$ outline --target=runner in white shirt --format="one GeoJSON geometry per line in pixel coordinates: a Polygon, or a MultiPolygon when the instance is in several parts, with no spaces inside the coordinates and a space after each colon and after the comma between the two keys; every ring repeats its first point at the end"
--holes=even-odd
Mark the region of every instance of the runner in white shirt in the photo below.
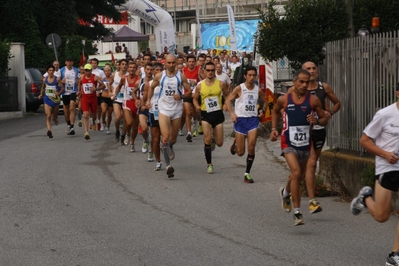
{"type": "MultiPolygon", "coordinates": [[[[373,197],[373,188],[366,186],[361,189],[358,196],[354,198],[350,206],[353,215],[357,215],[367,207],[370,213],[375,220],[382,223],[387,221],[391,215],[392,207],[392,192],[398,193],[399,185],[399,99],[397,102],[386,107],[378,111],[371,122],[366,127],[360,140],[360,145],[371,153],[375,154],[375,173],[374,198],[373,197]]],[[[397,229],[396,231],[394,244],[391,252],[386,259],[386,265],[398,265],[399,261],[399,235],[397,229]]],[[[399,83],[395,93],[397,98],[399,98],[399,83]]]]}
{"type": "MultiPolygon", "coordinates": [[[[104,131],[105,128],[102,125],[100,121],[101,121],[101,115],[102,111],[101,107],[102,99],[102,90],[98,90],[100,91],[97,91],[97,105],[98,103],[97,109],[97,113],[95,117],[96,121],[92,121],[92,129],[95,130],[99,130],[104,131]]],[[[104,80],[106,77],[103,71],[97,67],[99,62],[97,58],[93,58],[91,61],[92,69],[92,73],[99,77],[100,77],[101,80],[104,80]]]]}
{"type": "Polygon", "coordinates": [[[225,83],[227,86],[228,91],[230,92],[231,86],[231,81],[228,75],[222,71],[222,67],[221,63],[217,63],[219,64],[216,64],[216,78],[221,81],[225,83]]]}

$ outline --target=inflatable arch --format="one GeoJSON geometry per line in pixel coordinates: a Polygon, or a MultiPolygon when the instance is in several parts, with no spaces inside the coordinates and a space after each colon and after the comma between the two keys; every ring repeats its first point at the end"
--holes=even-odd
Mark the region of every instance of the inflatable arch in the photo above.
{"type": "Polygon", "coordinates": [[[158,51],[162,54],[164,47],[168,48],[169,53],[174,53],[176,45],[174,28],[173,21],[171,15],[160,7],[147,0],[130,0],[116,9],[122,10],[126,10],[138,16],[153,26],[154,26],[154,32],[156,40],[156,46],[158,51]]]}

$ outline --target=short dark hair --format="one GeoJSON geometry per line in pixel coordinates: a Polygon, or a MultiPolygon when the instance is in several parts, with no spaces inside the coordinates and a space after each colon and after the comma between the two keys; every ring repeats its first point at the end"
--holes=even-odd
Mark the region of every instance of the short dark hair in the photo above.
{"type": "Polygon", "coordinates": [[[186,58],[188,62],[188,59],[193,58],[194,60],[195,61],[196,61],[196,57],[194,55],[190,54],[189,55],[188,54],[186,58]]]}
{"type": "Polygon", "coordinates": [[[206,66],[210,65],[216,67],[214,63],[212,62],[207,62],[204,67],[205,69],[206,67],[206,66]]]}
{"type": "Polygon", "coordinates": [[[244,71],[244,75],[247,75],[248,71],[255,71],[256,76],[257,74],[257,68],[253,66],[251,66],[247,67],[244,71]]]}
{"type": "Polygon", "coordinates": [[[300,69],[296,71],[293,76],[293,80],[296,80],[300,74],[304,74],[310,77],[311,75],[308,71],[303,69],[300,69]]]}

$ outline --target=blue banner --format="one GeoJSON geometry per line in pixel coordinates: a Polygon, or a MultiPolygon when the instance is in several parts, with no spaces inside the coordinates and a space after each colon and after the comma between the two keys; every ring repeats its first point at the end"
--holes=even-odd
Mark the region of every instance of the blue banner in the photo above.
{"type": "MultiPolygon", "coordinates": [[[[224,22],[217,22],[205,23],[201,25],[201,30],[203,49],[211,48],[212,49],[222,49],[231,50],[230,35],[230,30],[228,21],[224,22]]],[[[237,49],[240,51],[254,51],[254,36],[257,30],[259,20],[243,20],[241,21],[235,21],[236,32],[237,40],[237,49]]]]}

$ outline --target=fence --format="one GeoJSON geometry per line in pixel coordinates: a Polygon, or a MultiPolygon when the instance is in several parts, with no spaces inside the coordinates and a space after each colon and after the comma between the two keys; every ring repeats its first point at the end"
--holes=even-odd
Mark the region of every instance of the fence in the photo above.
{"type": "Polygon", "coordinates": [[[396,85],[399,80],[398,68],[399,64],[399,31],[393,32],[375,34],[363,37],[358,37],[337,41],[331,42],[326,45],[327,51],[326,55],[327,69],[327,83],[331,85],[335,93],[341,102],[341,110],[329,121],[327,142],[330,147],[336,147],[342,149],[363,152],[362,148],[359,144],[359,140],[365,127],[372,119],[376,111],[397,101],[395,94],[395,89],[396,85]]]}

